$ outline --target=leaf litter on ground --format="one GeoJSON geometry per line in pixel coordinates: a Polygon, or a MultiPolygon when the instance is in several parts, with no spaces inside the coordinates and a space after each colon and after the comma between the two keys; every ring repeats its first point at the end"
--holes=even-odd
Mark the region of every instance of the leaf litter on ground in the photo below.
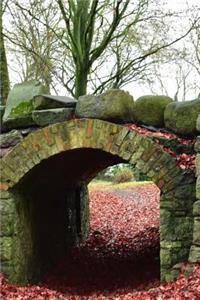
{"type": "Polygon", "coordinates": [[[0,299],[5,300],[20,299],[27,300],[42,300],[47,299],[51,300],[80,299],[121,299],[127,300],[131,299],[140,300],[163,300],[167,299],[176,300],[196,300],[200,299],[200,265],[196,265],[193,274],[187,278],[181,273],[177,281],[160,286],[159,277],[159,198],[160,190],[153,184],[131,186],[130,184],[127,189],[120,189],[109,187],[105,191],[99,190],[91,190],[90,195],[91,226],[89,236],[85,242],[79,247],[75,248],[45,277],[40,285],[36,285],[23,287],[9,284],[2,274],[0,278],[1,282],[1,290],[0,299]]]}

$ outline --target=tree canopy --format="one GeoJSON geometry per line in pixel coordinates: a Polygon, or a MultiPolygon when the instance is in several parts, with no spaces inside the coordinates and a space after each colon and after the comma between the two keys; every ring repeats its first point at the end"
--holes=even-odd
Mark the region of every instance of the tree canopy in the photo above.
{"type": "Polygon", "coordinates": [[[65,87],[67,93],[77,98],[89,92],[95,94],[111,88],[120,88],[136,80],[148,82],[152,74],[152,67],[162,61],[160,58],[163,54],[163,49],[168,49],[197,29],[199,25],[199,20],[195,15],[189,26],[180,32],[173,26],[169,25],[180,17],[168,10],[163,9],[163,0],[138,0],[134,1],[124,0],[103,1],[99,0],[71,0],[67,1],[57,0],[52,3],[47,0],[42,1],[31,0],[27,3],[21,0],[16,0],[9,3],[9,9],[12,21],[11,29],[4,32],[9,43],[11,51],[20,62],[23,70],[23,79],[35,78],[39,79],[51,88],[59,85],[65,87]]]}

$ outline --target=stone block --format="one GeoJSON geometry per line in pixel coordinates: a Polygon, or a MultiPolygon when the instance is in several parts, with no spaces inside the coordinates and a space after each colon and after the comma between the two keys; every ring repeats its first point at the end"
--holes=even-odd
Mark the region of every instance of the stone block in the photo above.
{"type": "Polygon", "coordinates": [[[106,120],[117,123],[127,123],[133,120],[133,116],[134,102],[133,97],[129,95],[129,93],[122,90],[114,89],[105,92],[105,93],[98,95],[86,95],[79,97],[75,113],[78,118],[90,118],[97,119],[106,120]]]}
{"type": "Polygon", "coordinates": [[[185,198],[191,199],[195,199],[195,183],[181,185],[182,181],[183,182],[181,177],[178,178],[174,179],[177,184],[177,186],[179,182],[180,184],[174,191],[174,197],[180,199],[187,199],[185,198]]]}
{"type": "Polygon", "coordinates": [[[197,131],[199,131],[200,133],[200,115],[199,113],[197,120],[196,127],[197,131]]]}
{"type": "Polygon", "coordinates": [[[12,238],[10,237],[0,237],[0,246],[1,260],[2,262],[7,261],[9,261],[11,259],[12,245],[12,238]]]}
{"type": "Polygon", "coordinates": [[[200,218],[200,200],[196,201],[195,201],[193,205],[193,216],[198,217],[199,216],[200,218]]]}
{"type": "Polygon", "coordinates": [[[118,146],[120,146],[122,143],[124,139],[129,132],[129,130],[127,128],[123,127],[122,126],[122,130],[117,134],[115,141],[114,139],[114,143],[118,146]]]}
{"type": "Polygon", "coordinates": [[[35,123],[39,126],[47,126],[51,124],[63,122],[72,118],[74,110],[73,108],[54,108],[56,109],[40,110],[36,110],[32,112],[32,117],[35,123]]]}
{"type": "Polygon", "coordinates": [[[3,236],[9,236],[13,234],[13,227],[14,213],[15,209],[14,200],[0,200],[0,205],[1,223],[1,230],[0,235],[3,236]]]}
{"type": "Polygon", "coordinates": [[[3,116],[5,111],[5,106],[1,105],[0,106],[0,126],[1,128],[3,116]]]}
{"type": "Polygon", "coordinates": [[[197,176],[200,175],[200,156],[199,152],[196,156],[195,162],[196,168],[196,172],[197,176]]]}
{"type": "Polygon", "coordinates": [[[34,96],[39,95],[45,91],[46,89],[45,87],[41,85],[39,81],[31,80],[33,81],[29,81],[14,85],[13,89],[9,93],[6,105],[5,114],[4,112],[3,120],[5,121],[9,118],[13,118],[24,115],[30,114],[33,110],[33,100],[34,96]]]}
{"type": "Polygon", "coordinates": [[[195,144],[194,149],[197,153],[200,153],[200,136],[197,136],[197,139],[195,144]]]}
{"type": "Polygon", "coordinates": [[[193,228],[193,218],[191,217],[179,216],[175,216],[167,211],[162,209],[161,212],[160,236],[161,240],[181,241],[185,240],[186,241],[190,241],[192,240],[193,228]]]}
{"type": "Polygon", "coordinates": [[[200,263],[200,246],[194,245],[193,245],[190,250],[189,261],[189,262],[194,263],[200,263]]]}
{"type": "MultiPolygon", "coordinates": [[[[139,146],[136,152],[134,152],[134,153],[130,158],[130,163],[134,165],[135,164],[136,164],[138,160],[140,160],[141,157],[144,151],[144,148],[139,146]]],[[[123,155],[121,156],[125,159],[126,159],[123,155]]]]}
{"type": "Polygon", "coordinates": [[[15,116],[17,117],[10,118],[10,117],[3,121],[3,125],[6,131],[13,129],[20,128],[25,128],[31,126],[36,125],[32,118],[32,114],[30,112],[30,114],[15,116]]]}
{"type": "Polygon", "coordinates": [[[0,148],[5,148],[12,147],[19,143],[19,142],[23,140],[23,137],[21,133],[19,133],[21,132],[17,130],[13,130],[8,133],[5,133],[0,136],[0,148]]]}
{"type": "Polygon", "coordinates": [[[35,96],[33,99],[33,106],[35,110],[39,110],[50,109],[67,107],[69,108],[73,108],[75,109],[77,102],[77,100],[69,97],[64,96],[52,95],[42,94],[44,95],[35,96]]]}
{"type": "Polygon", "coordinates": [[[0,199],[2,200],[6,200],[11,199],[12,195],[7,191],[5,191],[1,190],[0,193],[0,199]]]}
{"type": "Polygon", "coordinates": [[[176,133],[184,135],[193,134],[195,134],[197,130],[196,127],[196,122],[197,118],[200,113],[200,99],[196,99],[191,101],[177,102],[173,102],[167,105],[167,106],[164,113],[165,126],[169,129],[176,133]]]}
{"type": "Polygon", "coordinates": [[[161,266],[165,266],[169,268],[176,264],[187,260],[188,259],[189,247],[190,246],[184,247],[184,242],[174,241],[161,241],[161,249],[160,256],[161,266]]]}
{"type": "Polygon", "coordinates": [[[193,237],[193,244],[200,246],[200,217],[196,217],[195,219],[194,217],[194,222],[193,237]]]}
{"type": "Polygon", "coordinates": [[[196,198],[199,199],[200,199],[200,176],[197,177],[196,186],[196,198]]]}
{"type": "Polygon", "coordinates": [[[134,112],[134,118],[140,123],[152,126],[159,127],[163,127],[164,125],[164,111],[167,105],[173,101],[172,99],[166,96],[160,95],[147,95],[145,96],[139,97],[135,103],[134,112]]]}
{"type": "Polygon", "coordinates": [[[182,211],[186,213],[186,212],[190,212],[192,210],[193,200],[191,199],[182,199],[176,198],[172,196],[171,197],[171,198],[166,197],[166,199],[164,195],[161,198],[160,204],[160,208],[162,209],[166,209],[173,212],[173,213],[182,211]]]}

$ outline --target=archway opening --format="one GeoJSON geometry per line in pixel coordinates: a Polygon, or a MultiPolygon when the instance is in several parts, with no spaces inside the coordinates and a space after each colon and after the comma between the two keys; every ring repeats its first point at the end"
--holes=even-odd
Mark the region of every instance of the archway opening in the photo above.
{"type": "Polygon", "coordinates": [[[16,228],[17,234],[14,245],[15,251],[19,251],[14,256],[14,265],[18,266],[11,280],[15,282],[36,282],[57,262],[62,258],[71,247],[78,244],[85,239],[88,229],[88,200],[87,185],[94,176],[101,170],[108,166],[124,161],[117,156],[112,155],[101,150],[86,148],[82,149],[72,150],[58,154],[43,161],[32,169],[15,187],[13,191],[15,195],[18,214],[16,228]]]}
{"type": "MultiPolygon", "coordinates": [[[[80,247],[73,250],[70,258],[73,263],[65,262],[65,269],[68,275],[63,292],[70,288],[70,283],[73,291],[79,294],[84,291],[87,295],[95,293],[108,293],[109,296],[116,292],[120,293],[147,288],[151,288],[159,285],[160,273],[159,252],[160,248],[159,229],[159,208],[160,204],[159,189],[151,182],[129,180],[124,183],[117,183],[113,177],[119,175],[113,171],[119,168],[122,176],[122,171],[126,172],[130,165],[122,166],[115,165],[108,170],[102,172],[89,184],[90,204],[90,229],[88,238],[80,247]],[[72,266],[70,272],[72,272],[71,279],[67,270],[68,265],[72,266]],[[111,176],[112,171],[117,175],[111,176]]],[[[58,273],[54,273],[54,279],[58,277],[63,269],[61,264],[58,273]]],[[[49,285],[51,287],[54,280],[50,280],[49,285]]]]}
{"type": "MultiPolygon", "coordinates": [[[[84,149],[72,150],[54,156],[48,159],[43,161],[37,166],[32,169],[16,187],[16,191],[19,201],[19,209],[21,224],[17,225],[27,229],[22,231],[19,238],[24,246],[20,247],[20,252],[23,248],[24,265],[27,269],[26,278],[27,282],[37,282],[38,278],[41,278],[57,265],[59,271],[56,276],[61,273],[61,281],[67,277],[69,281],[71,271],[76,278],[77,289],[79,284],[85,284],[77,281],[80,269],[85,272],[84,265],[89,258],[90,262],[87,269],[90,274],[92,267],[95,274],[94,265],[104,272],[105,270],[101,269],[102,263],[114,271],[116,267],[121,277],[117,279],[122,288],[127,286],[131,288],[130,280],[133,280],[133,276],[139,276],[136,283],[146,279],[142,277],[146,269],[145,276],[150,277],[148,273],[154,266],[155,284],[159,283],[159,241],[158,228],[144,228],[139,232],[135,234],[137,239],[136,246],[140,245],[142,253],[142,257],[133,251],[134,243],[131,243],[134,237],[130,235],[126,236],[127,241],[122,242],[112,257],[112,248],[105,248],[105,239],[101,245],[101,231],[93,227],[90,232],[89,240],[85,243],[81,243],[86,239],[89,229],[88,217],[94,207],[89,207],[87,190],[86,185],[100,172],[109,166],[115,166],[126,162],[118,157],[105,152],[101,150],[82,148],[84,149]],[[148,244],[147,235],[158,238],[154,246],[148,244]],[[89,246],[90,242],[98,242],[98,251],[89,246]],[[99,255],[104,255],[107,250],[111,252],[99,259],[99,255]],[[60,270],[58,263],[64,264],[60,270]],[[129,266],[130,267],[125,273],[125,267],[129,266]],[[81,248],[75,247],[81,244],[81,248]],[[103,251],[99,252],[100,247],[103,251]]],[[[131,188],[123,192],[132,193],[136,195],[136,201],[140,202],[140,208],[144,210],[146,209],[142,202],[144,197],[131,188]]],[[[125,196],[117,200],[119,207],[124,201],[125,207],[125,196]]],[[[137,179],[146,179],[143,174],[137,174],[137,179]]],[[[124,237],[117,232],[109,233],[117,235],[119,239],[124,237]]],[[[130,208],[134,206],[130,203],[135,199],[131,194],[132,200],[128,200],[130,208]]],[[[91,275],[87,277],[86,273],[84,280],[91,280],[91,275]]],[[[113,282],[110,288],[114,289],[114,282],[116,278],[113,276],[113,282]]],[[[134,218],[130,213],[123,217],[134,218]]],[[[100,282],[99,277],[96,275],[96,283],[100,282]]],[[[23,278],[24,270],[23,265],[21,271],[23,278]]],[[[102,272],[99,272],[100,277],[104,277],[102,272]]],[[[109,197],[109,191],[104,195],[109,197]]],[[[100,289],[104,287],[98,284],[97,284],[100,289]]],[[[111,194],[111,198],[117,196],[111,194]]],[[[95,222],[94,218],[90,221],[95,222]]]]}

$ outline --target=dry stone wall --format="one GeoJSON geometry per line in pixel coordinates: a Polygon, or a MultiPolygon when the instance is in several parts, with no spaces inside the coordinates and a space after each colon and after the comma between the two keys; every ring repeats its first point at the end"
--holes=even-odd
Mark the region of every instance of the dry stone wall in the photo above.
{"type": "MultiPolygon", "coordinates": [[[[89,222],[89,202],[87,190],[87,184],[100,171],[107,167],[118,163],[125,162],[132,164],[137,170],[151,178],[161,191],[160,214],[160,247],[161,281],[172,281],[178,274],[181,262],[188,261],[192,264],[200,261],[200,138],[197,139],[196,148],[197,155],[196,164],[197,183],[194,173],[180,168],[174,158],[159,145],[152,139],[115,123],[127,123],[135,120],[152,126],[164,126],[164,122],[169,122],[169,128],[178,132],[177,128],[181,127],[181,133],[195,134],[200,131],[200,116],[197,122],[197,132],[194,125],[200,109],[200,99],[183,104],[172,103],[163,105],[160,101],[160,96],[145,96],[141,101],[148,101],[148,105],[140,107],[142,118],[134,113],[136,106],[132,97],[124,91],[112,90],[98,96],[85,96],[77,100],[66,97],[46,95],[39,83],[35,81],[15,86],[9,95],[1,129],[3,133],[0,140],[1,156],[0,172],[1,176],[0,188],[1,228],[0,244],[1,248],[1,270],[8,275],[10,281],[23,284],[38,282],[43,274],[72,246],[81,242],[87,237],[89,222]],[[152,114],[159,113],[158,118],[161,122],[149,122],[149,106],[153,98],[152,114]],[[182,128],[181,116],[183,108],[186,112],[184,116],[186,129],[182,128]],[[88,117],[92,119],[73,119],[77,117],[88,117]],[[144,122],[143,117],[146,112],[147,116],[144,122]],[[107,122],[99,119],[115,122],[107,122]]],[[[0,107],[0,115],[3,115],[4,108],[0,107]]]]}
{"type": "MultiPolygon", "coordinates": [[[[197,153],[196,158],[196,174],[197,178],[196,183],[196,201],[194,202],[193,209],[194,224],[193,229],[193,244],[190,251],[189,261],[192,263],[200,263],[200,135],[199,137],[198,135],[197,140],[195,147],[197,153]]],[[[197,129],[200,133],[200,114],[197,120],[197,129]]]]}
{"type": "Polygon", "coordinates": [[[186,172],[178,167],[176,161],[157,144],[152,141],[150,137],[145,137],[123,126],[99,120],[87,119],[77,119],[34,130],[1,159],[1,187],[2,193],[1,206],[5,216],[5,223],[1,238],[3,253],[3,270],[8,274],[10,281],[20,283],[37,282],[45,271],[54,263],[54,258],[58,259],[66,248],[73,241],[77,242],[87,236],[88,222],[88,199],[85,186],[97,173],[106,167],[121,162],[127,162],[151,178],[161,190],[160,258],[161,262],[161,281],[171,281],[174,277],[173,266],[188,260],[189,252],[191,257],[194,248],[192,244],[193,234],[193,225],[197,223],[198,217],[193,218],[193,204],[196,200],[195,187],[196,181],[194,174],[186,172]],[[56,226],[56,234],[52,229],[52,235],[48,235],[48,225],[51,229],[52,219],[54,224],[62,224],[61,228],[56,226]],[[48,261],[50,265],[46,265],[46,259],[45,255],[50,247],[55,255],[47,255],[48,261]],[[71,220],[66,218],[67,211],[71,211],[71,220]],[[48,212],[46,219],[38,211],[48,212]],[[58,197],[60,200],[60,209],[55,205],[58,197]],[[42,199],[47,199],[41,207],[42,199]],[[44,233],[40,230],[46,226],[44,233]],[[65,230],[68,225],[69,231],[65,230]]]}

